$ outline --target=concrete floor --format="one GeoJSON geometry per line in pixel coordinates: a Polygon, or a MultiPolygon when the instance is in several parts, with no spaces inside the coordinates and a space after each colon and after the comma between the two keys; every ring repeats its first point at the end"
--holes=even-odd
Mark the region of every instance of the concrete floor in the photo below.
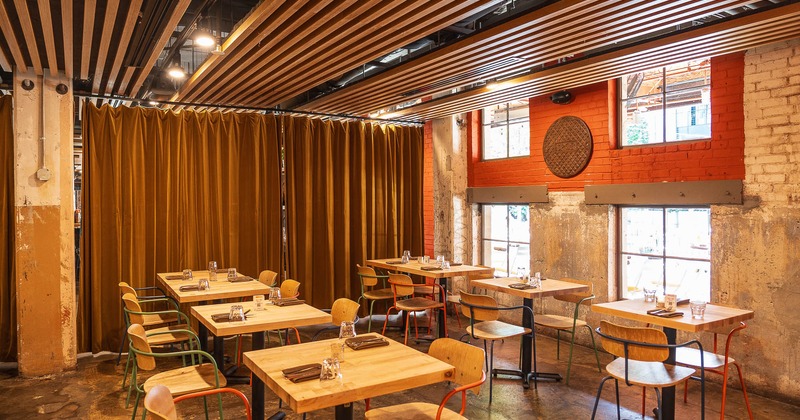
{"type": "MultiPolygon", "coordinates": [[[[125,364],[124,354],[120,365],[116,365],[116,353],[80,356],[77,371],[38,379],[19,379],[12,365],[0,366],[0,419],[123,419],[131,417],[132,408],[125,409],[125,393],[120,387],[125,364]]],[[[508,378],[495,379],[493,403],[488,405],[488,380],[478,395],[468,394],[467,417],[473,419],[557,419],[590,417],[596,389],[602,376],[597,370],[592,351],[584,347],[576,347],[570,384],[540,382],[537,389],[523,389],[519,380],[508,378]]],[[[379,397],[372,400],[373,407],[415,401],[439,402],[449,389],[445,383],[379,397]]],[[[750,393],[751,406],[756,419],[800,419],[800,407],[769,399],[750,393]]],[[[539,371],[566,373],[567,363],[556,359],[556,343],[553,338],[537,335],[539,371]]],[[[621,387],[622,417],[626,419],[640,419],[641,389],[621,387]]],[[[516,367],[520,345],[516,339],[495,345],[495,367],[516,367]]],[[[688,403],[677,402],[677,419],[699,419],[699,386],[691,383],[688,403]]],[[[748,418],[740,389],[729,389],[725,416],[731,419],[748,418]]],[[[711,419],[719,417],[721,386],[711,382],[707,387],[706,416],[711,419]]],[[[616,418],[613,384],[608,382],[600,404],[598,419],[616,418]]],[[[204,418],[201,399],[179,403],[180,418],[204,418]]],[[[239,401],[232,397],[224,397],[227,418],[244,418],[239,401]]],[[[267,388],[266,409],[268,415],[279,410],[277,397],[267,388]]],[[[331,419],[333,415],[333,408],[309,413],[308,418],[331,419]]],[[[655,393],[648,391],[648,418],[652,418],[652,409],[655,405],[655,393]]],[[[360,401],[355,404],[355,418],[363,418],[364,402],[360,401]]],[[[165,359],[164,368],[179,367],[179,360],[165,359]]],[[[453,319],[448,327],[454,337],[460,330],[453,319]]],[[[312,328],[300,331],[306,341],[316,330],[312,328]]],[[[400,340],[399,330],[386,331],[389,337],[400,340]]],[[[236,385],[237,389],[250,396],[250,386],[236,385]]],[[[451,400],[450,407],[458,410],[460,403],[457,396],[451,400]]],[[[601,366],[611,361],[611,356],[601,353],[601,366]]],[[[303,417],[285,409],[288,419],[298,419],[303,417]]],[[[413,346],[425,352],[428,345],[423,343],[413,346]]],[[[567,355],[568,346],[562,346],[562,358],[567,355]]],[[[366,331],[366,323],[359,324],[359,331],[366,331]]],[[[226,345],[233,349],[233,340],[226,340],[226,345]]]]}

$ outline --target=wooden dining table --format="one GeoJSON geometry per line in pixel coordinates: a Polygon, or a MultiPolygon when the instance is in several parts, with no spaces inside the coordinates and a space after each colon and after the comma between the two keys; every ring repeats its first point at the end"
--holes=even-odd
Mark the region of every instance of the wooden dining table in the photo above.
{"type": "MultiPolygon", "coordinates": [[[[445,381],[451,379],[455,370],[452,365],[390,339],[387,346],[369,348],[356,351],[345,347],[344,360],[340,365],[341,378],[322,381],[318,379],[294,383],[284,377],[282,370],[312,363],[318,363],[331,356],[331,344],[338,343],[338,338],[292,345],[290,350],[284,347],[244,352],[244,363],[253,373],[252,399],[253,403],[253,419],[260,420],[264,419],[264,383],[296,413],[305,413],[328,407],[335,407],[335,419],[353,419],[353,402],[445,381]]],[[[381,337],[377,332],[363,336],[381,337]]]]}
{"type": "Polygon", "coordinates": [[[553,279],[543,279],[541,287],[528,289],[518,289],[510,287],[511,284],[520,283],[522,279],[516,278],[494,278],[492,279],[481,279],[472,281],[470,286],[499,292],[523,298],[523,304],[531,309],[532,317],[527,317],[523,311],[522,316],[522,326],[531,329],[532,333],[522,340],[520,372],[504,370],[504,373],[510,373],[522,377],[525,388],[529,387],[530,379],[539,380],[562,380],[561,375],[557,373],[543,372],[537,372],[536,365],[534,317],[535,317],[534,298],[581,292],[589,290],[587,285],[553,279]]]}
{"type": "MultiPolygon", "coordinates": [[[[455,263],[448,269],[439,269],[436,260],[426,264],[419,263],[417,259],[412,259],[407,263],[399,263],[400,258],[391,258],[387,259],[375,259],[367,260],[366,264],[370,266],[398,272],[426,277],[435,279],[443,289],[446,298],[448,279],[455,276],[467,276],[476,274],[493,273],[493,268],[466,265],[455,263]]],[[[446,328],[443,311],[439,311],[437,317],[437,336],[441,338],[446,336],[446,328]]]]}
{"type": "MultiPolygon", "coordinates": [[[[210,289],[200,291],[196,290],[186,291],[181,291],[179,287],[187,285],[197,285],[199,279],[209,279],[209,271],[204,270],[200,271],[193,271],[193,280],[182,280],[182,272],[175,272],[157,273],[157,281],[169,296],[173,297],[177,301],[182,304],[186,303],[205,302],[233,298],[249,297],[259,294],[269,295],[271,288],[256,279],[250,281],[228,282],[226,274],[218,270],[216,281],[209,281],[210,289]]],[[[248,276],[242,276],[240,272],[240,279],[248,276]]]]}
{"type": "MultiPolygon", "coordinates": [[[[603,314],[641,322],[662,327],[669,344],[676,344],[678,330],[696,333],[710,330],[751,319],[754,317],[754,311],[715,304],[707,304],[703,319],[693,319],[688,304],[679,306],[677,311],[683,312],[683,316],[669,318],[646,314],[647,311],[655,308],[655,303],[646,302],[642,298],[595,304],[591,306],[592,311],[603,314]]],[[[662,419],[675,419],[675,387],[665,387],[662,392],[662,419]]],[[[675,364],[675,348],[670,350],[666,363],[675,364]]]]}

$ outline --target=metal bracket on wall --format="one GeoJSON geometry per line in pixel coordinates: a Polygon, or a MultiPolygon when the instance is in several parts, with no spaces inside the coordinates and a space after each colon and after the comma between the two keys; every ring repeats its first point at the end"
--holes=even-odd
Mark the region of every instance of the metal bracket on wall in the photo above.
{"type": "Polygon", "coordinates": [[[467,188],[467,203],[493,203],[500,204],[545,203],[549,203],[548,190],[546,185],[535,185],[531,186],[517,186],[493,187],[467,188]]]}
{"type": "Polygon", "coordinates": [[[743,184],[741,180],[717,180],[711,181],[645,183],[608,185],[588,185],[584,187],[585,199],[585,204],[655,205],[698,205],[721,204],[743,204],[743,184]]]}

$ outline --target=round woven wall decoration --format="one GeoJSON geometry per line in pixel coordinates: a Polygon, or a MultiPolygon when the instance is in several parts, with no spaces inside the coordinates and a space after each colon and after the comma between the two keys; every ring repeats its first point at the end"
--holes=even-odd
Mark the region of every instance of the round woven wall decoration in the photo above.
{"type": "Polygon", "coordinates": [[[593,146],[591,133],[587,125],[582,119],[572,116],[566,116],[558,119],[549,127],[545,136],[543,147],[544,160],[548,168],[557,176],[561,178],[570,178],[579,174],[589,164],[593,146]]]}

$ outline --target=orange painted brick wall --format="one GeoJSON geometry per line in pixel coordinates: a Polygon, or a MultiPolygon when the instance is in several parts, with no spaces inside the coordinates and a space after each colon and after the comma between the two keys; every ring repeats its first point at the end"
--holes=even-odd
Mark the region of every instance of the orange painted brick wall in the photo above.
{"type": "Polygon", "coordinates": [[[472,187],[527,185],[547,185],[550,191],[581,191],[586,184],[610,184],[735,179],[744,179],[744,132],[743,89],[744,53],[736,53],[712,59],[712,141],[694,141],[617,149],[616,81],[598,83],[570,90],[576,99],[569,105],[557,105],[550,102],[548,95],[530,99],[531,141],[531,156],[481,162],[480,144],[481,130],[478,112],[469,113],[470,127],[468,139],[468,183],[472,187]],[[593,136],[594,149],[589,165],[576,177],[564,180],[552,174],[545,165],[542,153],[543,140],[549,126],[558,118],[567,115],[577,116],[586,122],[593,136]]]}
{"type": "Polygon", "coordinates": [[[434,255],[434,209],[433,186],[433,152],[432,121],[427,121],[424,127],[424,154],[423,177],[423,199],[424,249],[424,255],[434,255]]]}

